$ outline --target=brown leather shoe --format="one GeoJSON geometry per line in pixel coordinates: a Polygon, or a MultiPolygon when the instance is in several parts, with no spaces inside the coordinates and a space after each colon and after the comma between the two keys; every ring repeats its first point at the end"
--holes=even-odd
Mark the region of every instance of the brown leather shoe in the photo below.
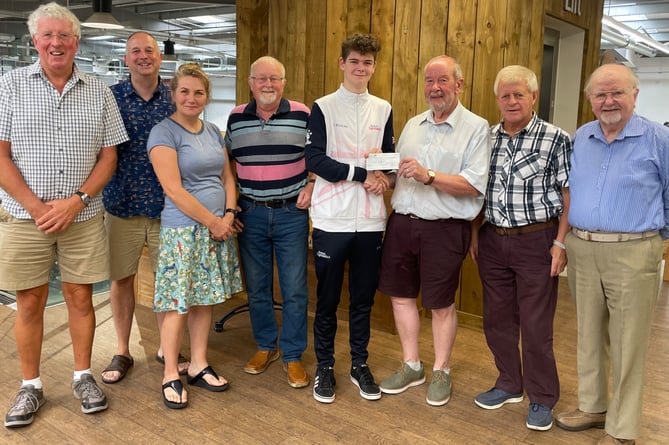
{"type": "Polygon", "coordinates": [[[270,364],[275,361],[279,358],[279,352],[276,350],[272,351],[268,351],[258,350],[255,354],[247,363],[243,368],[246,373],[253,374],[259,374],[265,371],[270,364]]]}
{"type": "Polygon", "coordinates": [[[309,378],[307,373],[303,367],[300,361],[294,361],[292,362],[284,363],[284,369],[287,373],[288,382],[291,387],[296,388],[300,388],[305,387],[309,385],[309,378]]]}
{"type": "Polygon", "coordinates": [[[619,439],[612,436],[608,434],[606,434],[598,443],[598,445],[633,445],[635,444],[635,440],[631,439],[619,439]]]}
{"type": "Polygon", "coordinates": [[[606,413],[588,413],[575,409],[577,410],[558,414],[555,419],[556,424],[563,429],[570,431],[582,431],[591,428],[604,428],[606,419],[606,413]]]}

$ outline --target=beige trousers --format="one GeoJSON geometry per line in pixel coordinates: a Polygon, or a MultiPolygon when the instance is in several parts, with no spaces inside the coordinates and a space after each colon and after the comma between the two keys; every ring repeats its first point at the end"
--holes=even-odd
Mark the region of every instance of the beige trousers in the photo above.
{"type": "Polygon", "coordinates": [[[591,413],[607,412],[605,431],[616,438],[631,439],[637,438],[640,431],[645,362],[652,318],[658,295],[662,250],[662,240],[660,236],[642,240],[608,243],[584,241],[569,233],[565,241],[568,258],[568,277],[571,291],[577,306],[578,338],[577,358],[579,409],[591,413]],[[612,394],[609,400],[609,369],[612,375],[612,394]]]}

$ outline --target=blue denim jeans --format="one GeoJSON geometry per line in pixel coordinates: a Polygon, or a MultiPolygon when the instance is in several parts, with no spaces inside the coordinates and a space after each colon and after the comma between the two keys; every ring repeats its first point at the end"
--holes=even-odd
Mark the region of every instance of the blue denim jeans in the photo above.
{"type": "Polygon", "coordinates": [[[254,203],[242,198],[238,201],[241,209],[239,217],[244,226],[238,237],[242,265],[248,297],[253,334],[259,350],[273,350],[277,348],[277,337],[284,362],[300,360],[307,344],[307,313],[308,299],[307,276],[308,228],[308,212],[297,208],[295,203],[289,203],[280,208],[268,208],[254,203]],[[282,304],[282,322],[280,334],[273,310],[273,292],[274,258],[276,258],[282,304]]]}

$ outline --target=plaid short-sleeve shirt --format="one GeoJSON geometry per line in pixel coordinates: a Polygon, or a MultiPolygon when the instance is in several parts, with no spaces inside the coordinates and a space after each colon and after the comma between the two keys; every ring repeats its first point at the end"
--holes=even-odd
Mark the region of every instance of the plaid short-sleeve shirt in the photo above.
{"type": "MultiPolygon", "coordinates": [[[[0,78],[0,140],[11,142],[11,158],[30,189],[44,202],[69,197],[85,182],[96,164],[101,148],[116,145],[127,140],[127,134],[112,93],[104,83],[97,79],[79,71],[75,64],[72,76],[60,94],[45,76],[39,61],[33,65],[8,72],[0,78]]],[[[3,209],[15,217],[21,219],[30,219],[28,212],[16,201],[4,191],[0,191],[3,209]]],[[[102,200],[99,194],[92,198],[90,205],[80,212],[75,221],[79,222],[90,219],[102,209],[102,200]]]]}

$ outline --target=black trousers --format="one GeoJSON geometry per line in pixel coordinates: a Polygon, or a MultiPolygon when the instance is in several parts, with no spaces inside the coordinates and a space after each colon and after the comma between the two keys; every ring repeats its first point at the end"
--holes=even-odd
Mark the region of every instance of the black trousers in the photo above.
{"type": "Polygon", "coordinates": [[[370,337],[370,317],[378,282],[383,232],[330,232],[314,229],[312,237],[317,281],[317,303],[314,324],[314,347],[319,368],[334,366],[334,347],[337,328],[337,310],[340,301],[346,262],[349,264],[348,284],[349,296],[349,341],[352,367],[366,363],[368,356],[367,348],[370,337]]]}

